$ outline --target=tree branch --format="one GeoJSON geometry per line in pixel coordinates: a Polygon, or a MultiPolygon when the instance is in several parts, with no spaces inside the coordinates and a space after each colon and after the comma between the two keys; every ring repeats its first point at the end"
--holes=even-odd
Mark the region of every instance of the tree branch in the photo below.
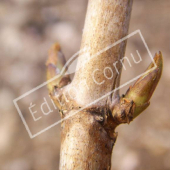
{"type": "Polygon", "coordinates": [[[61,59],[62,54],[59,45],[55,44],[49,51],[49,57],[47,63],[47,71],[48,87],[51,97],[59,108],[61,115],[64,120],[61,125],[61,142],[60,165],[60,170],[109,170],[111,167],[111,157],[112,149],[116,140],[117,136],[115,129],[117,126],[123,123],[129,123],[145,109],[149,104],[149,100],[159,81],[162,71],[162,57],[161,53],[157,54],[154,59],[157,66],[157,68],[153,69],[153,64],[150,65],[145,75],[139,78],[133,86],[129,88],[125,95],[119,98],[119,92],[117,91],[112,94],[104,96],[120,85],[119,84],[122,66],[122,62],[118,62],[124,57],[126,42],[124,41],[114,46],[111,45],[127,35],[129,24],[132,5],[132,0],[89,0],[89,2],[83,34],[81,48],[84,52],[79,56],[77,68],[73,81],[70,84],[70,79],[68,75],[65,75],[66,68],[62,73],[58,72],[58,68],[64,66],[65,61],[61,59]],[[59,75],[56,80],[55,77],[56,75],[59,75]],[[55,80],[51,82],[49,79],[55,80]]]}
{"type": "MultiPolygon", "coordinates": [[[[105,1],[97,0],[89,0],[88,9],[87,11],[85,24],[83,32],[82,39],[81,49],[85,49],[84,56],[83,54],[79,56],[77,68],[79,69],[75,74],[72,84],[77,90],[76,98],[76,102],[82,105],[88,104],[94,101],[114,89],[116,85],[118,86],[119,82],[119,78],[121,73],[121,69],[122,65],[118,61],[124,56],[126,43],[125,41],[107,50],[104,49],[111,45],[122,38],[128,34],[129,23],[132,5],[132,0],[109,0],[105,1]],[[104,71],[106,71],[107,76],[110,76],[109,73],[108,67],[113,69],[113,76],[111,79],[107,79],[104,75],[104,71]],[[119,72],[119,76],[112,64],[118,62],[116,66],[119,72]],[[102,53],[97,55],[101,50],[104,50],[102,53]],[[79,83],[83,81],[85,83],[79,83]]],[[[97,103],[101,106],[106,105],[107,98],[105,98],[97,103]]]]}

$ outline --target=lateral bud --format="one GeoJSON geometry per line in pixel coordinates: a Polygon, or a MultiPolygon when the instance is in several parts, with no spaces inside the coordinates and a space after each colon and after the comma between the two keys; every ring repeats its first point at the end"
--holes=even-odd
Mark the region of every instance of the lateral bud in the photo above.
{"type": "Polygon", "coordinates": [[[163,65],[163,61],[161,52],[157,53],[156,52],[154,59],[155,64],[153,63],[151,63],[145,72],[147,72],[137,80],[134,85],[129,88],[126,93],[124,97],[125,98],[129,100],[133,100],[134,104],[135,102],[135,107],[133,115],[134,119],[136,117],[149,106],[150,102],[149,101],[160,79],[162,73],[163,65]]]}
{"type": "Polygon", "coordinates": [[[47,85],[49,92],[52,93],[55,88],[60,88],[66,85],[70,82],[70,78],[68,74],[66,75],[65,76],[66,70],[67,68],[64,69],[64,68],[66,61],[64,56],[62,52],[59,44],[57,43],[55,43],[49,50],[48,59],[46,63],[47,71],[47,80],[49,81],[47,85]]]}

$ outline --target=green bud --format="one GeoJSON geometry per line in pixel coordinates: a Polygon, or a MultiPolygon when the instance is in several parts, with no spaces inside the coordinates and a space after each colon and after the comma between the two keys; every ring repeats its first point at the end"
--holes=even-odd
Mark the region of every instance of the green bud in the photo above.
{"type": "Polygon", "coordinates": [[[134,118],[136,117],[144,110],[149,106],[149,101],[160,79],[162,73],[163,65],[163,61],[161,52],[157,53],[159,54],[156,53],[154,59],[155,64],[153,63],[151,63],[145,72],[147,72],[137,80],[134,85],[130,87],[126,93],[124,98],[131,100],[135,103],[135,108],[133,116],[134,118]],[[155,66],[156,63],[156,68],[155,66]]]}

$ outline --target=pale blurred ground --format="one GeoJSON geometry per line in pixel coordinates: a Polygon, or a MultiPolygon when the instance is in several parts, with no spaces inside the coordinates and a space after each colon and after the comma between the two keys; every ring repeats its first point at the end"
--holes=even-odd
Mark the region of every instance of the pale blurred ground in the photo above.
{"type": "MultiPolygon", "coordinates": [[[[54,127],[33,139],[30,139],[26,130],[13,103],[14,99],[45,81],[45,63],[47,56],[47,52],[52,43],[58,41],[62,47],[67,59],[79,49],[87,4],[87,0],[6,0],[1,0],[0,5],[0,98],[0,170],[57,170],[59,162],[60,142],[60,130],[59,126],[54,127]]],[[[170,27],[170,1],[166,0],[134,0],[130,28],[129,32],[140,29],[151,51],[152,55],[161,49],[164,57],[164,69],[162,78],[151,101],[150,107],[139,117],[129,125],[124,125],[118,128],[119,135],[114,150],[112,164],[112,170],[170,170],[170,89],[170,27]]],[[[139,46],[139,42],[129,44],[130,49],[139,46]]],[[[23,105],[22,111],[25,115],[29,114],[23,105]]]]}

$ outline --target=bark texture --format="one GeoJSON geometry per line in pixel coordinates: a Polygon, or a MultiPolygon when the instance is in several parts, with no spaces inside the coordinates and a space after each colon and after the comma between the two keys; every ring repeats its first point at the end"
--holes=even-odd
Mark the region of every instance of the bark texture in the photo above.
{"type": "Polygon", "coordinates": [[[126,42],[124,41],[113,46],[114,43],[127,35],[128,31],[132,4],[132,0],[89,0],[89,1],[85,24],[83,32],[81,48],[82,52],[79,54],[77,69],[73,80],[70,84],[70,79],[68,75],[65,75],[67,67],[63,72],[59,73],[58,69],[64,65],[63,55],[60,48],[59,44],[55,44],[49,51],[49,57],[46,64],[47,66],[47,79],[51,79],[55,81],[48,81],[48,87],[50,95],[59,109],[62,120],[60,161],[60,170],[107,170],[111,169],[111,156],[113,147],[117,137],[115,129],[120,123],[129,123],[146,108],[148,107],[150,98],[160,78],[162,70],[162,57],[161,53],[155,55],[155,62],[158,68],[155,68],[153,64],[150,65],[146,74],[139,78],[133,86],[129,88],[127,92],[124,96],[120,97],[118,91],[110,93],[112,90],[119,86],[122,64],[120,60],[124,57],[126,42]],[[58,75],[57,79],[54,78],[58,75]]]}
{"type": "Polygon", "coordinates": [[[72,117],[73,118],[68,119],[62,123],[62,135],[60,161],[60,169],[69,170],[81,170],[79,169],[86,170],[99,170],[110,169],[111,163],[111,157],[113,142],[110,138],[107,133],[104,129],[100,122],[96,121],[92,112],[81,112],[72,117]]]}
{"type": "MultiPolygon", "coordinates": [[[[125,41],[117,45],[112,47],[113,44],[128,34],[129,23],[132,5],[132,0],[106,0],[108,1],[100,0],[89,0],[84,29],[83,31],[81,49],[84,49],[85,52],[79,56],[78,65],[77,64],[78,70],[75,75],[74,79],[72,83],[76,88],[78,92],[76,95],[76,101],[81,105],[85,105],[98,99],[102,96],[114,89],[115,85],[119,83],[119,79],[122,65],[118,61],[124,56],[126,43],[125,41]],[[108,77],[111,77],[109,70],[106,68],[112,68],[113,72],[114,72],[113,76],[110,80],[104,76],[104,71],[108,77]],[[118,75],[113,64],[117,62],[116,66],[119,73],[118,75]]],[[[107,98],[100,101],[100,105],[105,106],[107,98]]]]}
{"type": "MultiPolygon", "coordinates": [[[[112,95],[107,96],[100,100],[98,100],[100,98],[115,88],[119,83],[119,79],[121,71],[121,64],[117,62],[117,67],[119,74],[114,69],[113,63],[114,63],[123,57],[125,50],[126,42],[123,42],[111,48],[112,44],[127,35],[128,31],[131,10],[132,4],[132,0],[109,0],[105,1],[97,0],[89,0],[88,8],[86,18],[82,39],[81,49],[84,49],[83,53],[79,56],[77,68],[77,71],[71,84],[65,87],[65,95],[69,103],[65,108],[66,113],[62,115],[63,118],[71,114],[77,110],[97,100],[98,101],[89,106],[63,122],[62,125],[62,136],[60,162],[60,170],[109,170],[111,167],[111,155],[113,146],[117,136],[114,130],[117,124],[112,121],[110,108],[109,104],[111,100],[112,95]],[[114,73],[111,79],[104,77],[104,72],[106,67],[108,68],[112,68],[114,73]],[[74,99],[67,94],[68,90],[74,98],[74,99]]],[[[107,77],[111,77],[109,70],[107,71],[107,77]]],[[[114,94],[114,101],[118,94],[114,94]]],[[[66,103],[65,99],[60,99],[65,103],[66,103]]]]}

